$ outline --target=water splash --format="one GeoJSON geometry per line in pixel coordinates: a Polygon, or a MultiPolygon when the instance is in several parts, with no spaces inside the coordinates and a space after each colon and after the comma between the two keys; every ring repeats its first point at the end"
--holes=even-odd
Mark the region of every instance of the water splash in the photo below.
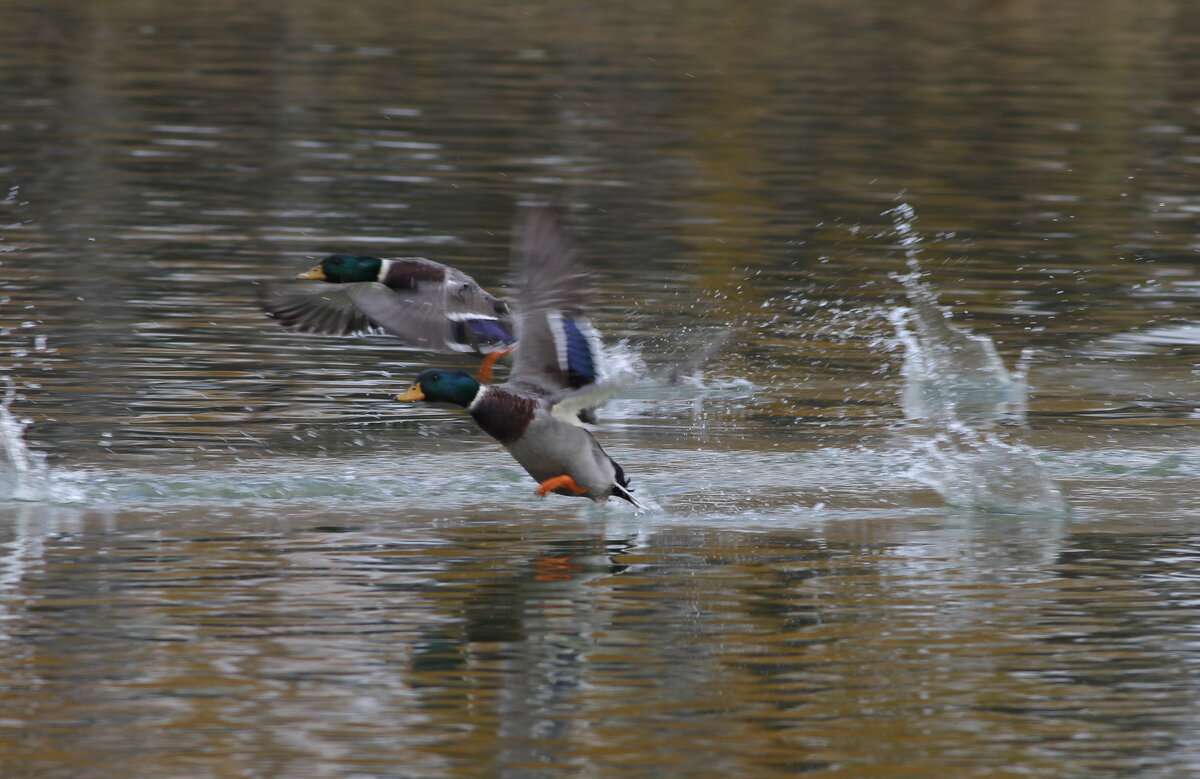
{"type": "Polygon", "coordinates": [[[30,451],[24,440],[24,432],[30,421],[19,419],[13,415],[10,409],[16,395],[15,385],[10,378],[3,402],[0,406],[0,500],[11,500],[34,501],[47,499],[52,493],[52,481],[43,455],[30,451]]]}
{"type": "Polygon", "coordinates": [[[1069,512],[1069,506],[1058,487],[1045,471],[1036,450],[1024,443],[1004,441],[997,433],[980,431],[959,422],[950,421],[938,432],[918,445],[919,460],[908,472],[908,477],[935,490],[947,504],[972,508],[995,513],[1044,514],[1060,515],[1069,512]]]}
{"type": "MultiPolygon", "coordinates": [[[[38,501],[64,503],[76,502],[82,499],[82,492],[78,486],[71,483],[72,476],[56,472],[49,468],[44,455],[29,448],[25,440],[25,431],[33,420],[18,418],[11,409],[18,396],[18,382],[10,375],[3,375],[5,390],[0,406],[0,501],[38,501]]],[[[45,335],[38,334],[33,336],[32,350],[25,346],[14,347],[10,352],[14,360],[11,368],[20,368],[25,365],[24,361],[32,355],[32,365],[44,368],[43,358],[51,352],[45,335]]],[[[35,383],[26,387],[37,387],[35,383]]]]}
{"type": "Polygon", "coordinates": [[[959,419],[1024,421],[1027,405],[1027,375],[1030,352],[1024,351],[1013,373],[1007,369],[991,339],[952,324],[949,312],[936,304],[936,293],[914,273],[898,277],[905,289],[910,306],[893,308],[888,315],[904,348],[902,405],[906,418],[936,422],[959,419]]]}
{"type": "Polygon", "coordinates": [[[1026,411],[1029,352],[1023,352],[1013,373],[1006,368],[991,339],[952,323],[950,312],[937,304],[937,291],[923,280],[919,260],[921,236],[915,229],[915,211],[905,203],[886,213],[894,217],[897,240],[905,251],[908,273],[896,277],[905,290],[908,306],[889,311],[889,317],[904,348],[902,406],[907,419],[933,428],[932,434],[917,446],[921,459],[909,472],[909,477],[935,489],[948,504],[1002,512],[1062,514],[1069,509],[1065,498],[1041,466],[1037,451],[1025,443],[1004,441],[998,433],[981,430],[999,421],[1023,423],[1026,411]]]}
{"type": "Polygon", "coordinates": [[[600,381],[630,381],[645,371],[645,363],[641,353],[624,339],[616,342],[603,344],[599,367],[600,381]]]}
{"type": "Polygon", "coordinates": [[[892,231],[897,240],[897,244],[904,249],[907,262],[910,272],[919,274],[918,258],[920,253],[921,235],[915,228],[916,218],[915,209],[907,203],[901,203],[895,207],[886,211],[882,215],[892,217],[893,221],[892,231]]]}
{"type": "Polygon", "coordinates": [[[915,227],[915,210],[909,204],[901,204],[883,214],[892,216],[897,243],[904,249],[908,273],[894,277],[904,288],[908,306],[892,308],[888,316],[905,351],[902,372],[904,383],[902,403],[906,418],[937,423],[960,419],[1023,421],[1026,408],[1028,352],[1023,352],[1014,373],[1009,372],[990,338],[972,333],[969,329],[952,323],[951,313],[937,303],[938,292],[924,281],[919,259],[922,239],[915,227]]]}

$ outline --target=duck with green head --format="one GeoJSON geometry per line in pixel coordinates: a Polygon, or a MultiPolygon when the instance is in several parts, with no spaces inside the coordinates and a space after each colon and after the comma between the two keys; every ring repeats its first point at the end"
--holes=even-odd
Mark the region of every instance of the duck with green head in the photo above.
{"type": "Polygon", "coordinates": [[[590,292],[590,279],[581,269],[579,255],[554,210],[539,207],[526,214],[515,258],[519,265],[515,323],[519,344],[508,381],[497,385],[483,384],[461,370],[425,369],[397,400],[451,403],[465,408],[484,431],[500,442],[539,484],[537,494],[580,495],[602,502],[613,495],[642,508],[632,494],[623,469],[611,458],[579,420],[580,413],[596,406],[615,390],[615,383],[596,381],[598,339],[593,331],[580,329],[590,292]],[[589,380],[580,382],[580,371],[586,372],[589,380]]]}
{"type": "Polygon", "coordinates": [[[482,355],[509,349],[514,342],[512,318],[508,305],[481,288],[471,277],[459,270],[428,259],[416,257],[382,258],[332,253],[310,270],[296,277],[311,284],[265,284],[260,287],[260,303],[267,313],[286,327],[300,332],[328,335],[351,335],[376,332],[388,332],[409,346],[435,351],[466,352],[482,355]]]}

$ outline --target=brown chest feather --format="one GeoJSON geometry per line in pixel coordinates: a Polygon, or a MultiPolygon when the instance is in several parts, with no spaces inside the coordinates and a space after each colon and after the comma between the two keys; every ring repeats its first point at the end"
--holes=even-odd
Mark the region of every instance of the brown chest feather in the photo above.
{"type": "Polygon", "coordinates": [[[445,270],[436,264],[415,258],[400,258],[392,260],[382,280],[384,284],[393,289],[417,289],[420,284],[429,282],[440,283],[446,280],[445,270]]]}
{"type": "Polygon", "coordinates": [[[521,437],[532,420],[538,403],[536,399],[523,397],[490,387],[486,395],[470,411],[471,415],[485,432],[498,440],[501,444],[508,445],[521,437]]]}

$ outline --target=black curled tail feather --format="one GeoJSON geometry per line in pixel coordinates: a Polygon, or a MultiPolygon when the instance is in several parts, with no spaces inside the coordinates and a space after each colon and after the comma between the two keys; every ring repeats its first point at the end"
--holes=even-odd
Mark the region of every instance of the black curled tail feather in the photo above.
{"type": "Polygon", "coordinates": [[[629,485],[629,481],[620,465],[610,457],[610,461],[614,467],[615,471],[615,483],[609,495],[620,498],[629,502],[639,509],[646,508],[632,495],[632,491],[629,485]]]}

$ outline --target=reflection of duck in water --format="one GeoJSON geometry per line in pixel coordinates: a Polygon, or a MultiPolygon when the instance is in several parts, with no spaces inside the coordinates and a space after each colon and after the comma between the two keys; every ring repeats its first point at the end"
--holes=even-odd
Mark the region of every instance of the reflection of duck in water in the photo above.
{"type": "Polygon", "coordinates": [[[614,384],[595,382],[598,341],[591,329],[579,327],[587,321],[584,310],[591,291],[589,278],[581,269],[577,251],[553,210],[541,208],[530,211],[523,223],[516,259],[519,263],[514,322],[519,345],[508,381],[498,385],[485,385],[461,371],[425,370],[398,400],[446,402],[465,407],[483,430],[499,441],[540,485],[537,494],[582,495],[602,503],[611,495],[641,506],[630,492],[624,472],[577,419],[580,412],[598,404],[614,391],[614,384]]]}

